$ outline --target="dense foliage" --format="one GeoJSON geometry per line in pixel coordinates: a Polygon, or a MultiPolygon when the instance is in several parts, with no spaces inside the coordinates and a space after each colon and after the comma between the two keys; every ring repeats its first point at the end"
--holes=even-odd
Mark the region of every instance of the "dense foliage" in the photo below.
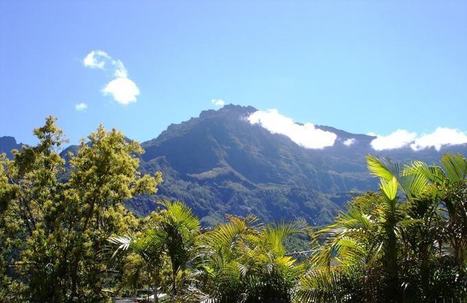
{"type": "Polygon", "coordinates": [[[371,156],[367,158],[369,171],[380,180],[380,191],[356,196],[331,224],[320,228],[308,226],[304,221],[263,225],[255,216],[227,216],[225,222],[210,228],[202,228],[200,221],[184,203],[177,201],[162,201],[158,209],[145,217],[138,218],[125,209],[124,202],[137,195],[154,193],[161,180],[161,175],[143,175],[138,170],[141,147],[114,130],[107,132],[102,126],[81,143],[76,153],[65,160],[58,153],[63,140],[61,131],[50,116],[43,127],[34,130],[39,142],[36,146],[25,146],[14,152],[13,161],[1,156],[0,162],[0,302],[105,302],[116,296],[138,296],[143,291],[155,302],[283,303],[296,302],[430,302],[443,299],[467,300],[467,159],[460,155],[444,155],[439,166],[416,161],[403,166],[371,156]],[[299,252],[290,250],[298,241],[307,243],[307,248],[299,252]]]}
{"type": "Polygon", "coordinates": [[[120,132],[113,130],[108,132],[101,126],[81,144],[79,151],[69,162],[69,168],[65,172],[65,163],[58,153],[59,148],[63,141],[62,133],[55,123],[55,119],[49,116],[44,126],[33,131],[40,142],[34,147],[26,146],[15,152],[13,161],[2,158],[0,164],[0,239],[1,273],[0,301],[15,302],[46,302],[83,301],[94,302],[106,297],[105,291],[109,281],[109,258],[106,253],[107,239],[115,233],[127,233],[138,224],[138,220],[123,207],[123,202],[139,193],[154,193],[161,176],[141,176],[138,170],[138,155],[142,150],[138,144],[126,141],[120,132]]]}

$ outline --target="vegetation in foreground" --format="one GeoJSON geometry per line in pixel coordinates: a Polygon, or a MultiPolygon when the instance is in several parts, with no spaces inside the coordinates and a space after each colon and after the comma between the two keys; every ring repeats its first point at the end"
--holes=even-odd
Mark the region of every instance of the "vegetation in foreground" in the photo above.
{"type": "Polygon", "coordinates": [[[153,194],[162,180],[161,175],[142,175],[138,170],[141,147],[114,130],[108,131],[101,127],[82,142],[77,153],[66,162],[58,154],[64,137],[52,118],[48,118],[44,126],[34,131],[40,143],[15,151],[13,161],[2,156],[0,160],[0,302],[105,302],[118,295],[133,295],[144,288],[153,292],[153,302],[272,302],[433,302],[441,298],[461,301],[467,299],[467,159],[460,155],[444,155],[439,166],[416,162],[402,166],[368,156],[369,171],[380,179],[380,192],[362,194],[349,202],[347,208],[328,226],[321,228],[308,227],[304,222],[263,224],[253,217],[227,217],[226,222],[211,229],[202,229],[199,221],[187,206],[177,201],[164,201],[159,210],[144,218],[137,218],[124,208],[123,203],[137,194],[153,194]],[[308,249],[301,253],[288,251],[284,243],[296,234],[308,240],[308,249]]]}

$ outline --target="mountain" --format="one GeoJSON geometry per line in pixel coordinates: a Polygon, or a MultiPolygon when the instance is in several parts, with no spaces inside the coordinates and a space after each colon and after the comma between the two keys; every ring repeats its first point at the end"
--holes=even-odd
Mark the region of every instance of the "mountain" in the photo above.
{"type": "MultiPolygon", "coordinates": [[[[434,149],[415,151],[409,148],[375,152],[369,144],[375,137],[359,134],[354,134],[326,126],[317,126],[320,130],[330,131],[338,135],[334,146],[321,149],[307,149],[298,145],[285,136],[271,133],[261,126],[249,123],[246,118],[257,109],[250,107],[228,105],[219,110],[210,110],[202,112],[200,116],[179,124],[171,125],[155,139],[142,143],[146,152],[142,157],[142,169],[146,172],[162,171],[165,179],[158,193],[159,198],[179,199],[188,203],[201,218],[205,224],[213,224],[224,219],[225,214],[246,215],[252,213],[266,221],[304,218],[313,224],[322,224],[330,221],[344,204],[355,194],[377,188],[376,180],[370,176],[367,170],[365,158],[366,154],[374,154],[403,162],[418,159],[432,163],[438,161],[443,152],[456,152],[467,153],[467,145],[444,148],[439,152],[434,149]],[[343,143],[348,139],[353,139],[354,143],[350,147],[343,143]]],[[[131,201],[130,207],[143,214],[153,209],[154,205],[147,198],[131,201]]]]}
{"type": "Polygon", "coordinates": [[[22,145],[23,144],[17,143],[15,138],[10,136],[2,136],[4,137],[0,137],[0,154],[4,153],[8,156],[6,157],[12,157],[11,151],[14,149],[20,149],[22,145]]]}
{"type": "MultiPolygon", "coordinates": [[[[410,147],[376,152],[369,143],[376,137],[360,134],[355,134],[327,126],[316,126],[316,128],[337,134],[334,146],[321,149],[307,149],[296,144],[289,137],[272,133],[258,124],[251,124],[246,117],[257,111],[254,107],[227,105],[218,110],[203,111],[200,116],[179,124],[171,125],[155,139],[141,143],[145,150],[141,160],[141,170],[146,173],[163,172],[164,181],[155,197],[141,197],[127,202],[128,207],[140,215],[145,215],[155,208],[155,199],[179,199],[190,205],[205,225],[211,225],[223,220],[226,214],[247,215],[253,213],[265,221],[277,221],[304,218],[309,222],[316,225],[328,223],[351,197],[362,192],[378,189],[376,181],[368,172],[365,158],[366,154],[373,154],[401,162],[420,160],[430,163],[438,162],[442,154],[447,152],[467,154],[467,144],[444,147],[438,152],[435,148],[414,151],[410,147]],[[346,144],[350,138],[353,144],[346,144]]],[[[22,146],[10,137],[1,137],[0,142],[0,153],[22,146]]],[[[77,147],[71,146],[61,153],[65,158],[68,151],[75,152],[77,147]]]]}

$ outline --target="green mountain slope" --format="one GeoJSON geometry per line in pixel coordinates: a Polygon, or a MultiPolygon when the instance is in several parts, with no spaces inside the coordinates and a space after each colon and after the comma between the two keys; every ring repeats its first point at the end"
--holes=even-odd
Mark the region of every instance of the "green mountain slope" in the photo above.
{"type": "MultiPolygon", "coordinates": [[[[326,126],[317,126],[318,128],[335,133],[337,137],[334,146],[321,149],[307,149],[297,145],[286,136],[273,134],[261,126],[250,124],[246,118],[257,109],[250,107],[228,105],[219,110],[210,110],[202,112],[200,116],[179,124],[171,125],[155,139],[142,143],[146,153],[142,155],[141,168],[144,172],[162,171],[165,180],[155,197],[141,197],[128,202],[128,207],[139,214],[144,215],[155,209],[155,200],[166,199],[178,199],[186,202],[202,220],[204,224],[209,225],[222,221],[226,214],[248,215],[253,213],[266,221],[277,221],[304,218],[312,224],[320,225],[329,222],[347,201],[355,194],[377,188],[376,180],[368,174],[365,156],[371,154],[386,157],[398,162],[405,162],[416,159],[431,163],[437,162],[443,153],[448,152],[467,154],[467,145],[457,145],[443,148],[439,151],[432,149],[417,151],[407,148],[377,152],[371,148],[370,142],[375,137],[351,133],[326,126]],[[350,146],[345,146],[344,141],[352,137],[356,142],[350,146]]],[[[12,137],[0,137],[0,152],[7,152],[13,148],[21,148],[12,137]]],[[[65,158],[68,151],[76,151],[77,146],[71,146],[61,153],[65,158]]]]}
{"type": "MultiPolygon", "coordinates": [[[[203,220],[204,224],[212,224],[223,219],[225,214],[236,214],[241,215],[254,214],[267,221],[288,220],[298,218],[306,218],[311,224],[322,224],[330,221],[344,203],[355,193],[376,189],[376,182],[368,173],[365,162],[365,156],[370,153],[376,154],[369,144],[374,137],[365,135],[354,134],[324,126],[317,127],[337,133],[338,137],[335,146],[323,149],[306,149],[297,145],[286,136],[272,134],[267,130],[257,125],[251,125],[245,118],[257,110],[252,107],[228,105],[217,111],[211,110],[202,112],[200,116],[176,125],[172,125],[157,138],[143,143],[146,152],[143,156],[142,169],[147,172],[161,170],[166,178],[159,191],[158,198],[180,199],[188,203],[203,220]],[[353,138],[357,141],[350,147],[343,144],[344,140],[353,138]]],[[[433,149],[415,152],[408,148],[377,154],[401,161],[420,159],[430,162],[438,161],[441,152],[451,151],[466,152],[466,146],[456,146],[438,152],[433,149]]],[[[147,199],[139,199],[130,203],[132,209],[144,214],[155,206],[147,199]]]]}

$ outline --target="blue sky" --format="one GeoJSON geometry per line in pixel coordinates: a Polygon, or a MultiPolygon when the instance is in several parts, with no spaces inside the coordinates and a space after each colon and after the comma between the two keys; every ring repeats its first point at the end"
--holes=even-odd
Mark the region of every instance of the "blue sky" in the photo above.
{"type": "Polygon", "coordinates": [[[228,103],[251,105],[263,110],[275,108],[282,114],[296,121],[328,125],[356,133],[374,133],[386,135],[400,129],[420,134],[433,132],[437,127],[448,127],[467,132],[467,2],[461,1],[216,1],[0,1],[0,135],[13,135],[21,142],[32,142],[32,129],[41,125],[46,115],[54,114],[72,144],[102,124],[120,129],[129,137],[144,141],[155,137],[170,124],[186,120],[203,110],[216,107],[210,100],[221,99],[228,103]],[[127,71],[124,78],[134,83],[140,93],[124,97],[126,105],[119,103],[111,93],[103,94],[102,89],[114,79],[118,61],[127,71]],[[107,63],[103,69],[86,67],[82,61],[93,50],[103,50],[109,57],[99,58],[107,63]],[[88,108],[78,111],[76,105],[84,102],[88,108]]]}

